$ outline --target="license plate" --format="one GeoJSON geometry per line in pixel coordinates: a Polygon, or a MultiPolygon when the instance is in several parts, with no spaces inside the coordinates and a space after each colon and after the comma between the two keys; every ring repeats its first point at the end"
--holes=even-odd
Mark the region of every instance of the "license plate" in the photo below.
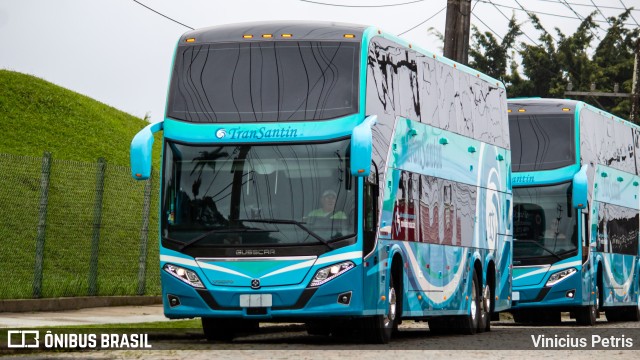
{"type": "Polygon", "coordinates": [[[512,294],[512,301],[518,301],[520,300],[520,296],[519,292],[515,291],[513,291],[512,294]]]}
{"type": "Polygon", "coordinates": [[[272,294],[240,294],[240,307],[272,307],[272,294]]]}

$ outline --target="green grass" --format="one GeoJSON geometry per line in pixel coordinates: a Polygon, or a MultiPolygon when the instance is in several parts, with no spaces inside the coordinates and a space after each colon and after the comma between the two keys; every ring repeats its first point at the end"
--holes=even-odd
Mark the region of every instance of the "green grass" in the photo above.
{"type": "MultiPolygon", "coordinates": [[[[95,162],[98,157],[105,157],[110,164],[129,166],[129,146],[133,136],[149,123],[85,96],[32,76],[0,69],[0,132],[2,136],[0,143],[0,153],[40,157],[45,150],[51,152],[54,158],[69,160],[95,162]]],[[[153,158],[158,161],[158,147],[153,158]]]]}
{"type": "MultiPolygon", "coordinates": [[[[89,284],[89,262],[94,229],[97,159],[101,157],[107,160],[102,208],[102,221],[98,229],[100,236],[97,279],[98,295],[136,295],[144,183],[133,180],[129,173],[129,145],[134,135],[148,123],[142,120],[84,96],[32,76],[4,70],[0,70],[0,173],[0,261],[6,274],[0,284],[0,299],[32,298],[36,242],[40,206],[42,154],[46,151],[51,152],[54,160],[51,168],[48,203],[46,210],[46,236],[43,267],[42,297],[75,296],[87,295],[89,284]]],[[[147,252],[147,294],[159,294],[157,234],[157,209],[158,177],[153,184],[147,252]]],[[[154,146],[154,169],[159,169],[160,136],[154,146]]]]}

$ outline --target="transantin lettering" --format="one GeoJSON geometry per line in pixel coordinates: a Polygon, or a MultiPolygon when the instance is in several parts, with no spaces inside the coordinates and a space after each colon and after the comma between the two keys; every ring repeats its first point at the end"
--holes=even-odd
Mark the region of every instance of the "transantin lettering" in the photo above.
{"type": "Polygon", "coordinates": [[[290,127],[284,127],[273,129],[269,129],[265,127],[260,127],[262,128],[251,130],[243,130],[240,128],[233,128],[229,129],[227,134],[231,140],[247,140],[251,139],[256,140],[274,138],[294,138],[299,137],[298,130],[290,127]]]}

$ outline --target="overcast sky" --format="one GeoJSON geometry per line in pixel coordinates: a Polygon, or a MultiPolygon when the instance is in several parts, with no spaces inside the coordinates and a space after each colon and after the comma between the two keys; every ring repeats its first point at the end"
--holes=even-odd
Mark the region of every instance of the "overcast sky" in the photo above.
{"type": "MultiPolygon", "coordinates": [[[[31,74],[88,96],[138,117],[142,118],[148,113],[153,122],[162,120],[171,62],[177,39],[190,29],[237,22],[275,20],[322,20],[374,25],[392,34],[399,35],[436,53],[441,53],[442,44],[437,37],[429,33],[428,28],[444,33],[446,0],[227,0],[129,0],[0,0],[0,68],[31,74]],[[175,20],[175,22],[141,5],[142,4],[175,20]]],[[[548,30],[558,27],[567,35],[573,34],[582,17],[599,10],[596,19],[606,29],[605,17],[618,15],[625,6],[640,9],[640,0],[472,0],[473,14],[471,22],[481,30],[495,32],[499,37],[505,34],[509,17],[515,12],[518,22],[526,22],[526,16],[522,8],[536,12],[548,30]]],[[[532,40],[523,36],[518,40],[528,42],[537,41],[538,35],[529,24],[525,23],[523,29],[532,40]]],[[[630,26],[637,26],[636,20],[640,21],[640,11],[633,11],[634,19],[629,19],[630,26]]]]}

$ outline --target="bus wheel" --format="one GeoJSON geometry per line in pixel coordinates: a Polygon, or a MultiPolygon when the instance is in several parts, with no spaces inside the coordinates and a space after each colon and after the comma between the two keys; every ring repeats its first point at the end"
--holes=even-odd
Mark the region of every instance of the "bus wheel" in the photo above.
{"type": "Polygon", "coordinates": [[[394,330],[396,330],[398,322],[397,313],[397,297],[395,287],[395,281],[394,276],[391,276],[390,283],[387,294],[387,306],[385,315],[380,315],[364,318],[363,329],[364,335],[367,341],[371,343],[384,344],[388,343],[394,330]]]}
{"type": "Polygon", "coordinates": [[[473,273],[471,291],[471,297],[470,309],[469,314],[459,318],[459,329],[462,334],[470,335],[475,334],[479,326],[480,318],[480,309],[482,305],[480,301],[480,288],[478,278],[475,270],[473,273]]]}
{"type": "Polygon", "coordinates": [[[209,341],[231,341],[238,335],[242,333],[254,332],[258,330],[259,326],[259,323],[255,321],[249,321],[241,319],[228,319],[212,318],[202,317],[202,323],[203,331],[206,339],[209,341]]]}
{"type": "Polygon", "coordinates": [[[577,323],[580,325],[590,326],[594,326],[596,322],[598,316],[598,312],[600,307],[600,296],[599,287],[596,285],[595,293],[596,297],[595,304],[591,304],[587,306],[578,308],[575,313],[577,323]]]}
{"type": "Polygon", "coordinates": [[[587,305],[589,306],[584,306],[577,309],[575,314],[577,323],[580,325],[590,326],[594,326],[596,322],[597,314],[596,305],[587,305]]]}
{"type": "Polygon", "coordinates": [[[479,323],[478,332],[490,331],[491,318],[491,314],[492,298],[490,284],[485,284],[482,292],[482,296],[480,310],[480,316],[479,323]]]}

